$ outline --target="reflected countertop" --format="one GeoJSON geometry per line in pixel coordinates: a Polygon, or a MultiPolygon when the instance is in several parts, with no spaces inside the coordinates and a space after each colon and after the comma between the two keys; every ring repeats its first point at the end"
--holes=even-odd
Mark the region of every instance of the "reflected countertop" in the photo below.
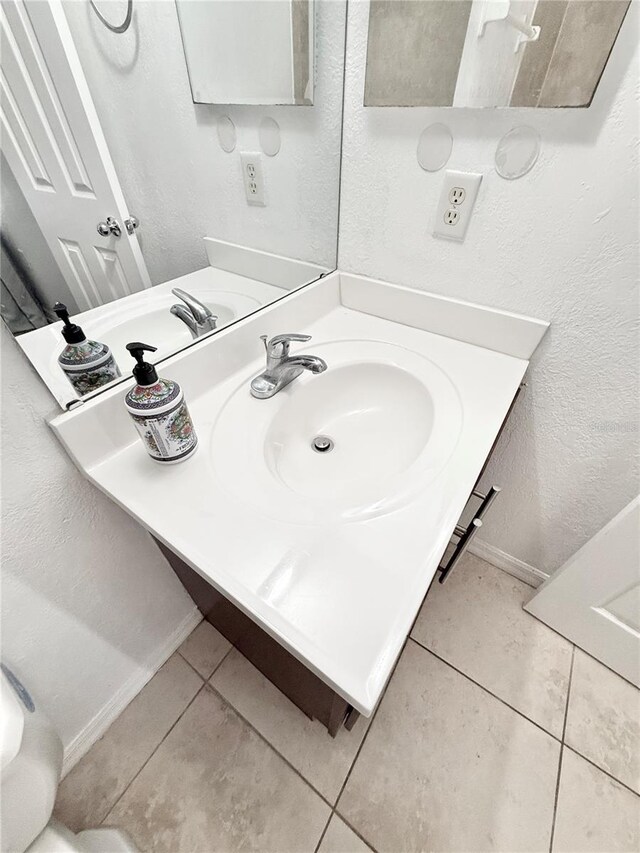
{"type": "MultiPolygon", "coordinates": [[[[182,304],[171,292],[175,287],[185,290],[208,306],[218,318],[217,331],[283,296],[290,290],[261,280],[212,266],[201,269],[74,315],[71,320],[82,327],[87,337],[105,343],[110,347],[123,376],[130,374],[132,362],[125,348],[127,343],[134,340],[141,340],[159,348],[154,360],[159,361],[189,345],[193,339],[188,327],[170,312],[172,304],[182,304]]],[[[59,321],[17,337],[19,344],[53,395],[64,408],[77,399],[77,395],[62,371],[57,360],[65,345],[61,332],[63,323],[59,321]]],[[[301,284],[309,280],[310,273],[305,263],[302,273],[301,284]]],[[[325,270],[319,268],[318,276],[325,270]]]]}

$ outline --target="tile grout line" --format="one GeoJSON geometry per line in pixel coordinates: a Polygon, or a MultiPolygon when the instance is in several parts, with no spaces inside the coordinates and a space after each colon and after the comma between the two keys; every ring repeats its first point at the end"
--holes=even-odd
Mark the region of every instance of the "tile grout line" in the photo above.
{"type": "Polygon", "coordinates": [[[122,798],[126,793],[159,748],[182,718],[185,713],[202,691],[208,688],[248,726],[296,774],[330,809],[330,813],[320,841],[325,833],[334,811],[334,807],[328,799],[319,791],[267,740],[265,736],[250,723],[209,681],[221,666],[228,655],[236,648],[232,644],[223,657],[214,669],[208,679],[204,678],[177,649],[177,653],[190,668],[201,680],[202,684],[184,709],[135,774],[122,792],[111,806],[99,825],[103,825],[122,798]]]}
{"type": "Polygon", "coordinates": [[[368,727],[350,765],[346,776],[338,792],[334,804],[313,785],[241,712],[210,682],[217,671],[235,648],[232,644],[208,678],[203,677],[179,650],[175,651],[189,667],[201,680],[203,684],[191,701],[153,751],[112,806],[103,821],[107,819],[119,801],[149,761],[191,704],[203,689],[207,687],[245,723],[288,766],[330,809],[329,817],[315,848],[315,853],[317,853],[334,814],[339,818],[375,853],[375,848],[351,825],[347,819],[336,810],[338,802],[345,788],[357,760],[371,729],[378,711],[410,637],[407,637],[379,700],[368,727]]]}
{"type": "Polygon", "coordinates": [[[337,809],[339,801],[345,789],[354,767],[372,728],[376,717],[395,671],[406,647],[408,637],[402,648],[379,700],[368,727],[350,765],[342,785],[337,796],[330,815],[324,830],[316,846],[314,853],[318,853],[321,844],[333,816],[335,815],[345,823],[353,833],[371,849],[373,853],[377,853],[371,843],[362,836],[337,809]]]}
{"type": "Polygon", "coordinates": [[[637,690],[640,690],[639,686],[615,670],[581,646],[573,641],[545,622],[537,616],[524,609],[524,604],[521,609],[538,624],[544,626],[546,629],[559,638],[571,644],[574,650],[580,652],[599,664],[611,673],[619,678],[627,684],[637,690]]]}
{"type": "Polygon", "coordinates": [[[222,666],[225,661],[229,655],[237,648],[232,644],[230,644],[230,647],[224,655],[220,661],[215,667],[213,671],[206,680],[207,685],[213,677],[222,666]]]}
{"type": "Polygon", "coordinates": [[[332,809],[323,830],[317,843],[314,849],[314,853],[318,853],[320,847],[328,829],[330,823],[333,818],[335,811],[332,809]]]}
{"type": "Polygon", "coordinates": [[[332,810],[324,830],[316,846],[314,853],[318,853],[321,844],[331,821],[334,816],[341,820],[372,852],[373,853],[378,853],[372,845],[358,830],[354,828],[350,822],[339,812],[337,810],[337,804],[332,810]]]}
{"type": "MultiPolygon", "coordinates": [[[[165,740],[180,721],[188,709],[206,687],[210,687],[223,701],[227,701],[209,684],[209,680],[213,676],[222,665],[227,657],[235,647],[231,645],[214,669],[208,679],[204,678],[177,649],[176,652],[181,658],[200,679],[202,683],[196,693],[189,702],[172,725],[155,747],[152,752],[138,770],[122,792],[111,806],[99,825],[103,825],[117,805],[165,740]]],[[[315,792],[329,805],[331,804],[318,792],[315,792]]],[[[315,791],[315,789],[298,773],[311,788],[315,791]]],[[[228,703],[226,703],[237,713],[236,709],[228,703]]],[[[245,720],[249,726],[250,724],[245,720]]]]}
{"type": "Polygon", "coordinates": [[[241,714],[235,706],[212,685],[207,683],[205,687],[209,687],[213,693],[217,696],[282,760],[330,809],[329,817],[315,849],[317,851],[325,835],[332,817],[335,813],[374,853],[378,853],[370,843],[356,830],[349,823],[341,814],[336,811],[337,802],[342,793],[354,764],[365,741],[377,712],[373,713],[371,723],[356,753],[346,778],[336,798],[336,805],[332,805],[331,801],[324,795],[284,756],[278,750],[248,719],[241,714]]]}
{"type": "Polygon", "coordinates": [[[325,835],[332,817],[335,813],[354,833],[360,839],[375,853],[375,848],[356,830],[349,823],[341,814],[336,811],[337,803],[343,791],[352,769],[374,721],[378,707],[372,716],[371,722],[355,755],[346,778],[336,798],[336,804],[332,805],[331,801],[314,786],[260,731],[213,685],[207,682],[204,686],[208,688],[228,707],[294,772],[330,809],[329,817],[315,848],[316,853],[325,835]]]}
{"type": "Polygon", "coordinates": [[[602,661],[580,646],[574,643],[574,648],[603,667],[611,673],[619,678],[637,691],[640,691],[640,687],[602,661]]]}
{"type": "Polygon", "coordinates": [[[365,839],[363,835],[351,825],[351,824],[341,813],[337,811],[338,803],[345,789],[353,769],[362,749],[372,727],[376,716],[389,686],[393,675],[406,648],[411,632],[417,621],[430,589],[435,579],[434,576],[425,595],[422,600],[404,643],[378,702],[377,706],[371,718],[371,721],[349,767],[347,774],[338,794],[329,819],[315,849],[315,853],[318,853],[320,846],[328,828],[330,822],[334,815],[344,822],[347,827],[375,853],[376,852],[371,843],[365,839]]]}
{"type": "MultiPolygon", "coordinates": [[[[539,728],[555,740],[560,742],[566,748],[602,772],[615,782],[636,796],[640,796],[640,792],[636,791],[604,768],[582,753],[579,749],[564,742],[564,721],[563,725],[563,732],[560,739],[520,711],[512,706],[500,697],[462,671],[411,636],[409,634],[409,639],[466,678],[502,703],[539,728]]],[[[577,644],[571,642],[572,650],[572,656],[570,670],[570,675],[572,676],[576,652],[580,652],[602,666],[607,670],[635,689],[640,690],[637,686],[621,675],[577,644]]],[[[531,614],[527,614],[537,622],[542,625],[558,637],[568,642],[567,638],[531,614]]],[[[565,708],[565,714],[568,710],[568,692],[567,694],[567,704],[565,708]]]]}
{"type": "Polygon", "coordinates": [[[415,644],[449,667],[492,697],[546,734],[557,742],[562,743],[561,738],[550,732],[541,725],[530,718],[525,714],[510,704],[483,685],[439,655],[412,637],[409,637],[415,644]]]}
{"type": "Polygon", "coordinates": [[[404,652],[407,644],[408,638],[404,643],[378,702],[375,710],[371,718],[371,722],[355,754],[350,766],[347,774],[336,799],[335,808],[337,808],[340,799],[345,789],[358,758],[370,733],[391,681],[404,652]]]}
{"type": "MultiPolygon", "coordinates": [[[[538,624],[542,626],[557,637],[563,640],[571,645],[575,648],[581,648],[566,636],[562,634],[556,629],[549,625],[537,616],[531,613],[525,609],[525,605],[530,601],[526,601],[521,605],[521,609],[527,616],[538,624]]],[[[533,598],[536,592],[530,597],[533,598]]],[[[538,587],[534,590],[537,590],[541,587],[538,587]]],[[[549,575],[550,578],[552,575],[549,575]]]]}
{"type": "Polygon", "coordinates": [[[558,765],[551,829],[549,847],[549,853],[552,853],[555,831],[561,776],[565,736],[568,716],[571,688],[574,663],[575,653],[575,645],[572,643],[572,651],[567,693],[563,723],[562,735],[558,765]]]}
{"type": "MultiPolygon", "coordinates": [[[[529,618],[533,620],[538,624],[543,626],[554,635],[584,652],[578,645],[574,643],[567,637],[535,615],[526,610],[526,606],[540,587],[533,587],[525,581],[496,565],[485,558],[474,554],[469,549],[466,554],[484,563],[492,569],[500,573],[500,575],[506,575],[513,580],[518,582],[527,587],[529,598],[519,605],[520,609],[529,618]]],[[[425,603],[432,586],[435,590],[435,583],[437,578],[433,578],[420,609],[425,603]]],[[[461,566],[465,558],[465,554],[461,559],[461,566]]],[[[606,664],[602,665],[609,669],[606,664]]],[[[419,610],[418,616],[421,614],[419,610]]],[[[619,676],[625,680],[623,676],[619,676]]],[[[590,654],[586,651],[585,654],[590,654]]]]}
{"type": "Polygon", "coordinates": [[[187,664],[192,671],[206,684],[206,680],[196,668],[178,651],[176,652],[183,661],[183,662],[187,664]]]}
{"type": "Polygon", "coordinates": [[[377,853],[376,848],[373,847],[372,843],[365,838],[358,830],[354,828],[350,822],[339,812],[334,808],[334,813],[339,819],[343,821],[348,828],[373,852],[371,853],[377,853]]]}
{"type": "MultiPolygon", "coordinates": [[[[178,649],[173,653],[178,655],[183,661],[194,673],[201,681],[202,683],[194,695],[162,738],[156,745],[151,753],[139,768],[121,793],[110,807],[107,813],[100,822],[102,826],[113,810],[124,795],[167,737],[178,723],[184,714],[206,685],[207,681],[184,656],[178,649]]],[[[224,655],[209,677],[213,675],[222,664],[234,646],[231,646],[224,655]]],[[[158,670],[153,676],[157,675],[158,670]]]]}
{"type": "MultiPolygon", "coordinates": [[[[375,849],[341,814],[336,811],[338,801],[344,790],[358,757],[369,734],[378,711],[391,680],[391,675],[371,718],[371,722],[355,754],[343,783],[336,797],[334,804],[311,783],[246,717],[212,684],[206,681],[206,685],[253,731],[257,734],[260,739],[293,771],[331,810],[326,824],[315,849],[316,853],[325,835],[332,817],[335,814],[375,853],[375,849]]],[[[392,676],[401,657],[401,653],[391,674],[392,676]]]]}
{"type": "Polygon", "coordinates": [[[224,654],[220,661],[215,666],[213,670],[209,676],[203,676],[188,660],[178,649],[176,652],[182,659],[204,683],[208,683],[209,679],[213,677],[213,676],[221,666],[234,647],[232,645],[224,654]]]}
{"type": "Polygon", "coordinates": [[[207,682],[204,686],[208,688],[262,740],[303,782],[333,811],[333,806],[326,796],[316,789],[288,759],[278,751],[258,729],[213,685],[207,682]]]}
{"type": "Polygon", "coordinates": [[[367,845],[373,853],[377,853],[371,842],[366,839],[359,831],[355,829],[344,815],[337,811],[339,801],[345,789],[359,756],[370,733],[391,681],[408,643],[409,637],[407,637],[398,656],[395,664],[390,674],[384,689],[381,695],[375,710],[371,717],[371,721],[355,754],[345,778],[337,796],[328,822],[315,850],[315,853],[318,853],[319,848],[327,829],[331,819],[334,814],[344,822],[355,835],[367,845]]]}
{"type": "Polygon", "coordinates": [[[620,780],[609,772],[581,753],[574,747],[564,743],[564,749],[568,750],[605,775],[614,782],[631,793],[637,798],[640,798],[640,793],[636,791],[620,780]]]}
{"type": "Polygon", "coordinates": [[[306,784],[316,794],[329,806],[331,810],[325,827],[318,843],[318,847],[325,834],[332,816],[334,812],[334,808],[329,800],[306,779],[300,771],[295,768],[263,734],[246,718],[239,711],[210,681],[229,655],[233,652],[236,646],[231,645],[221,660],[207,679],[204,679],[204,686],[209,687],[214,694],[222,701],[253,731],[259,736],[261,740],[287,764],[306,784]]]}
{"type": "MultiPolygon", "coordinates": [[[[260,739],[293,771],[331,810],[329,817],[315,849],[316,853],[325,835],[332,817],[335,813],[371,850],[376,853],[371,843],[356,830],[343,815],[337,812],[337,804],[345,788],[358,757],[370,732],[377,714],[395,671],[399,663],[409,638],[408,637],[404,644],[379,700],[368,727],[350,765],[346,776],[336,797],[334,804],[311,783],[239,710],[209,681],[224,661],[224,658],[216,668],[205,684],[217,696],[253,731],[257,734],[260,739]]],[[[226,653],[225,657],[231,653],[235,647],[233,645],[226,653]]]]}
{"type": "Polygon", "coordinates": [[[105,816],[100,822],[100,826],[104,825],[117,805],[132,785],[163,743],[180,721],[188,709],[195,701],[200,694],[206,687],[204,680],[202,684],[171,726],[126,786],[122,792],[111,806],[105,816]]]}
{"type": "MultiPolygon", "coordinates": [[[[335,813],[354,833],[359,838],[375,853],[377,853],[372,846],[340,813],[336,812],[337,803],[342,793],[365,740],[368,735],[378,710],[391,680],[391,675],[381,696],[380,701],[371,719],[371,722],[357,750],[351,763],[346,777],[338,793],[334,804],[313,785],[259,730],[213,685],[210,680],[222,665],[227,657],[236,648],[232,645],[207,679],[200,674],[178,650],[178,654],[203,681],[203,687],[209,687],[213,693],[217,696],[253,731],[258,735],[263,742],[285,762],[304,783],[328,805],[331,810],[326,824],[322,832],[315,849],[316,853],[325,835],[332,817],[335,813]]],[[[133,778],[121,796],[123,796],[127,789],[134,782],[135,777],[133,778]]],[[[400,659],[402,651],[391,674],[392,676],[400,659]]],[[[118,801],[109,810],[109,814],[113,809],[118,801]]],[[[153,752],[160,746],[161,741],[153,752]]],[[[403,647],[403,652],[407,642],[403,647]]],[[[141,766],[139,773],[143,769],[141,766]]],[[[201,687],[198,694],[202,689],[201,687]]]]}

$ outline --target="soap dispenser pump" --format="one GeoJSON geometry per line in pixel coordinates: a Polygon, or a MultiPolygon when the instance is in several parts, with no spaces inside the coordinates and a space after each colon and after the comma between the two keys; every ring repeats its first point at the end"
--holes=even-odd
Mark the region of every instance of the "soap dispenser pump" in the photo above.
{"type": "Polygon", "coordinates": [[[144,360],[144,352],[155,352],[157,348],[140,342],[128,343],[126,347],[137,363],[133,369],[133,375],[138,384],[125,395],[125,405],[151,458],[161,463],[177,463],[185,460],[193,454],[197,447],[197,438],[182,390],[177,382],[159,378],[154,365],[144,360]]]}
{"type": "Polygon", "coordinates": [[[52,309],[63,322],[62,334],[66,342],[66,346],[58,357],[58,363],[73,387],[80,396],[84,395],[120,377],[120,371],[110,349],[106,344],[88,339],[80,326],[71,322],[67,306],[57,301],[52,309]]]}

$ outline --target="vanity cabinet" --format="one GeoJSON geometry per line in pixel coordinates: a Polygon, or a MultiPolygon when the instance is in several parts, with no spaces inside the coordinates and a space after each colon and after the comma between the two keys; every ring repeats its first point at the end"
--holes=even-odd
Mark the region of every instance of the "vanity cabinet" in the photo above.
{"type": "Polygon", "coordinates": [[[156,543],[204,617],[286,696],[310,718],[319,720],[334,738],[343,723],[347,729],[351,729],[359,715],[352,706],[247,616],[221,593],[205,580],[170,549],[154,537],[156,543]]]}
{"type": "MultiPolygon", "coordinates": [[[[155,542],[204,617],[212,625],[285,695],[310,718],[319,720],[328,730],[334,738],[341,726],[351,729],[359,715],[351,705],[220,592],[196,572],[167,546],[154,537],[155,542]]],[[[491,487],[485,495],[477,488],[520,393],[525,386],[519,385],[467,503],[476,498],[481,501],[468,525],[457,524],[451,542],[438,568],[440,583],[444,582],[459,560],[482,523],[482,518],[499,492],[498,487],[491,487]]]]}
{"type": "Polygon", "coordinates": [[[439,568],[444,578],[456,563],[441,563],[448,540],[459,556],[468,540],[466,518],[481,522],[482,506],[466,504],[472,491],[479,501],[477,482],[547,323],[336,272],[216,338],[205,340],[170,360],[171,377],[188,389],[191,415],[198,430],[204,462],[159,468],[133,436],[118,387],[53,420],[51,426],[91,482],[112,498],[151,533],[206,620],[309,717],[320,721],[332,735],[355,722],[357,711],[369,717],[378,705],[428,587],[439,568]],[[258,341],[265,329],[299,328],[313,337],[315,357],[329,356],[331,367],[319,377],[305,377],[270,404],[255,400],[247,389],[257,370],[258,341]],[[313,453],[313,438],[329,418],[336,425],[331,438],[346,452],[319,456],[313,453]],[[385,468],[370,466],[386,445],[403,449],[385,468]],[[428,316],[434,333],[400,321],[428,316]],[[271,455],[277,445],[287,451],[274,468],[271,455]],[[469,343],[444,334],[450,327],[472,339],[469,343]],[[215,530],[215,554],[211,553],[211,529],[215,530]]]}

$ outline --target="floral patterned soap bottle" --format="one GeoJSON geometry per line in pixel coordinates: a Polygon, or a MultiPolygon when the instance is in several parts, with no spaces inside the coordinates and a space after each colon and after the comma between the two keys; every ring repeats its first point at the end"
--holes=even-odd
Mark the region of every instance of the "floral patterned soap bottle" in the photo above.
{"type": "Polygon", "coordinates": [[[140,342],[127,343],[127,349],[137,361],[132,373],[137,382],[136,386],[125,395],[125,406],[131,416],[148,453],[154,460],[163,463],[177,463],[185,460],[193,454],[197,448],[197,438],[181,388],[176,382],[159,378],[154,366],[144,361],[144,351],[155,352],[157,348],[140,342]]]}
{"type": "Polygon", "coordinates": [[[67,344],[58,358],[58,363],[76,392],[82,396],[120,377],[120,371],[114,359],[110,349],[107,345],[87,338],[81,327],[70,321],[68,310],[64,304],[57,302],[52,308],[63,322],[62,334],[67,344]]]}

